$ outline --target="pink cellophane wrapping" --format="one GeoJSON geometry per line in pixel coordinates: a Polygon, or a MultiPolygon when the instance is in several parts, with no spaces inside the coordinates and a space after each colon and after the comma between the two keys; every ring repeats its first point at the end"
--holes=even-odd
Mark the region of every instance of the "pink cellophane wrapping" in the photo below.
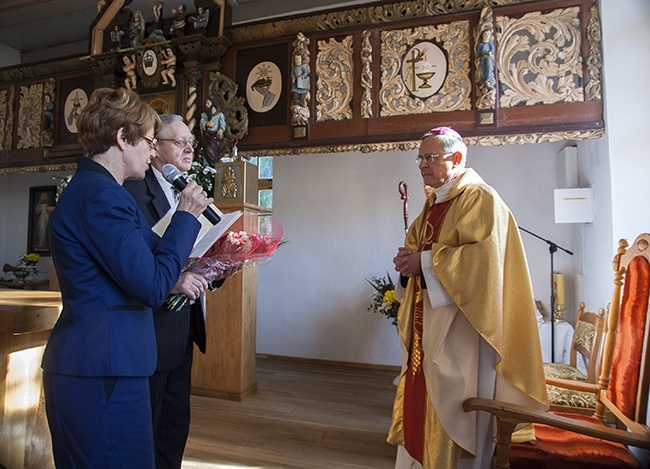
{"type": "Polygon", "coordinates": [[[236,266],[249,266],[271,257],[282,240],[283,228],[280,223],[271,219],[267,233],[249,233],[242,231],[231,231],[220,238],[215,243],[202,258],[190,260],[187,270],[201,275],[209,281],[216,279],[228,268],[236,266]]]}

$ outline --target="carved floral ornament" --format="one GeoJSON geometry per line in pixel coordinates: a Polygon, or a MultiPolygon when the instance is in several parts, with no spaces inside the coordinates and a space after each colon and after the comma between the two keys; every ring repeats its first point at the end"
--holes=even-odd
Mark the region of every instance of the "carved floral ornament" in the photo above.
{"type": "Polygon", "coordinates": [[[451,23],[397,30],[383,31],[381,35],[381,87],[379,92],[380,116],[390,116],[461,110],[471,110],[470,52],[469,48],[470,40],[469,21],[465,20],[451,23]]]}
{"type": "MultiPolygon", "coordinates": [[[[240,159],[246,159],[262,155],[269,156],[308,155],[353,152],[370,153],[390,151],[394,152],[401,151],[416,151],[420,144],[420,140],[405,142],[393,142],[366,144],[335,145],[282,149],[278,149],[259,151],[239,151],[240,159]]],[[[470,137],[464,138],[465,143],[470,146],[480,145],[485,146],[499,146],[515,144],[531,144],[564,141],[562,140],[576,141],[588,139],[598,139],[603,136],[604,130],[600,129],[584,131],[510,135],[503,136],[470,137]]],[[[76,164],[72,164],[22,167],[0,168],[0,175],[54,171],[75,171],[76,164]]]]}
{"type": "Polygon", "coordinates": [[[582,84],[581,33],[580,29],[579,6],[547,12],[535,12],[529,13],[520,18],[512,18],[505,16],[497,17],[499,51],[497,55],[500,80],[503,89],[500,99],[500,107],[513,107],[519,105],[549,104],[561,102],[584,102],[582,84]]]}
{"type": "Polygon", "coordinates": [[[257,25],[249,25],[232,28],[234,42],[241,42],[261,40],[277,37],[297,34],[299,32],[308,33],[377,24],[386,24],[413,19],[445,15],[455,13],[480,10],[487,5],[493,7],[526,3],[534,0],[409,0],[379,5],[361,6],[344,10],[296,18],[275,21],[257,25]]]}
{"type": "Polygon", "coordinates": [[[316,59],[317,90],[316,95],[316,121],[353,119],[353,113],[352,109],[353,93],[353,36],[348,36],[339,41],[332,38],[322,41],[318,41],[318,53],[316,59]]]}
{"type": "MultiPolygon", "coordinates": [[[[420,140],[415,141],[356,144],[332,145],[264,150],[239,151],[240,157],[245,159],[262,155],[267,156],[276,156],[322,154],[353,152],[370,153],[382,152],[415,151],[419,148],[420,140]]],[[[464,141],[469,146],[499,146],[517,144],[530,144],[556,142],[565,140],[574,141],[589,139],[598,139],[602,137],[604,132],[601,128],[597,130],[575,131],[544,133],[503,135],[497,136],[465,137],[464,141]]]]}

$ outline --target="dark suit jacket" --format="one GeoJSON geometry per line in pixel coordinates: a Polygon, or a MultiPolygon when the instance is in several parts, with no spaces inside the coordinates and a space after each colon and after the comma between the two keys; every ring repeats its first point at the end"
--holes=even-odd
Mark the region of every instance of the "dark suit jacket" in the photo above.
{"type": "Polygon", "coordinates": [[[157,360],[152,308],[163,303],[176,282],[191,250],[200,226],[196,218],[186,212],[176,213],[163,238],[157,239],[132,197],[102,166],[87,158],[79,158],[79,169],[59,200],[51,220],[51,250],[59,281],[63,300],[63,311],[52,332],[45,350],[42,365],[48,372],[78,376],[149,376],[154,372],[157,360]]]}
{"type": "MultiPolygon", "coordinates": [[[[205,353],[206,337],[203,311],[199,302],[195,302],[193,305],[184,307],[181,311],[170,311],[164,305],[154,309],[154,325],[156,333],[158,357],[157,371],[168,371],[179,366],[187,349],[189,339],[193,340],[204,354],[205,353]]],[[[137,204],[151,227],[162,218],[170,208],[168,201],[153,171],[149,168],[143,180],[133,180],[125,181],[124,188],[131,193],[137,204]]]]}

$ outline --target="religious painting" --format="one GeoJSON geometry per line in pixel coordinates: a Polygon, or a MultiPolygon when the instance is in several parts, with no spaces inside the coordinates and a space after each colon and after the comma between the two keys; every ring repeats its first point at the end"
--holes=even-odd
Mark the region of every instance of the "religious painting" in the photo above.
{"type": "Polygon", "coordinates": [[[159,114],[176,114],[176,91],[171,91],[169,92],[158,93],[147,95],[143,95],[142,99],[148,104],[159,114]]]}
{"type": "Polygon", "coordinates": [[[44,256],[50,256],[50,219],[56,203],[56,186],[30,187],[28,222],[28,229],[27,252],[30,253],[34,252],[44,256]]]}
{"type": "Polygon", "coordinates": [[[95,83],[95,79],[94,75],[88,75],[74,78],[60,80],[59,87],[59,102],[56,107],[57,111],[57,119],[55,123],[56,133],[56,146],[77,145],[77,133],[76,120],[82,109],[86,106],[94,88],[95,83]]]}
{"type": "Polygon", "coordinates": [[[280,70],[275,63],[268,61],[263,61],[256,65],[250,72],[247,79],[246,88],[246,98],[249,105],[252,110],[259,113],[264,113],[270,111],[277,103],[282,91],[282,75],[280,70]]]}
{"type": "Polygon", "coordinates": [[[287,81],[282,71],[289,70],[289,44],[282,44],[275,46],[269,46],[258,48],[241,50],[237,52],[237,60],[235,81],[240,91],[245,90],[248,111],[249,127],[276,125],[288,125],[289,111],[287,81]]]}

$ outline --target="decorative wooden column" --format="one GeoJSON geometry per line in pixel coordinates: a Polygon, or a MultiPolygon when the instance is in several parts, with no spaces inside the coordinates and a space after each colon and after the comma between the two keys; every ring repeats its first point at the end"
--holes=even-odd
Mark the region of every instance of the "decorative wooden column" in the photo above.
{"type": "MultiPolygon", "coordinates": [[[[215,292],[206,292],[206,331],[207,339],[206,354],[195,353],[192,374],[192,393],[204,396],[240,401],[257,387],[255,375],[257,291],[257,267],[248,267],[231,277],[215,292]]],[[[225,213],[241,210],[244,215],[232,226],[232,231],[258,232],[257,220],[261,209],[257,204],[257,167],[247,162],[234,162],[232,163],[220,163],[216,165],[214,203],[225,213]]]]}

